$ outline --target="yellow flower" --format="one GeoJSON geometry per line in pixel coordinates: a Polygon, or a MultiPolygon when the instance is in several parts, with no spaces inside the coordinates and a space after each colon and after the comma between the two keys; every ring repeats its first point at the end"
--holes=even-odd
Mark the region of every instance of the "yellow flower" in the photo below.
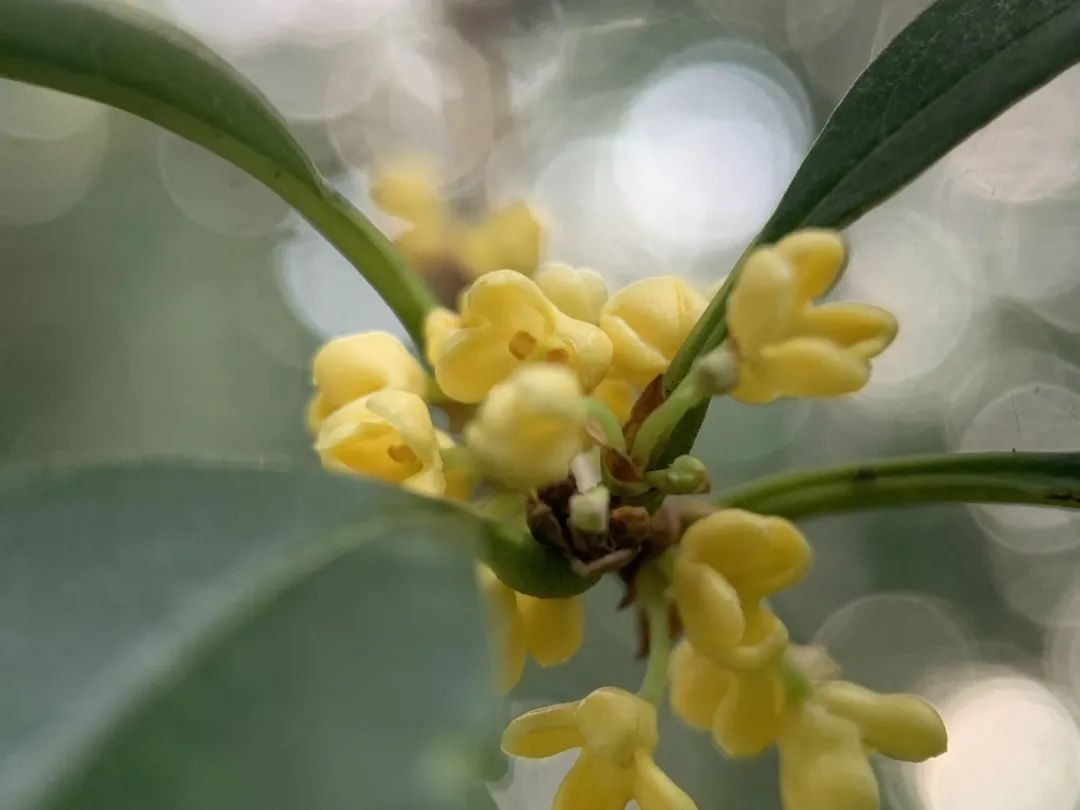
{"type": "Polygon", "coordinates": [[[582,268],[574,268],[566,264],[550,263],[542,266],[533,278],[546,296],[565,314],[575,319],[594,324],[599,323],[601,312],[608,297],[607,287],[602,277],[594,271],[582,268]]]}
{"type": "Polygon", "coordinates": [[[528,489],[554,483],[567,477],[571,460],[582,450],[585,438],[586,404],[577,378],[565,368],[548,363],[521,367],[505,381],[492,388],[475,418],[465,429],[466,444],[487,476],[503,485],[518,489],[528,489]]]}
{"type": "Polygon", "coordinates": [[[823,295],[834,282],[845,261],[845,246],[840,236],[833,231],[805,230],[786,237],[774,246],[758,248],[746,259],[728,303],[726,319],[730,334],[740,359],[740,382],[731,395],[747,403],[765,403],[782,396],[830,397],[857,391],[869,381],[870,359],[881,353],[894,338],[897,328],[895,320],[886,310],[865,304],[849,303],[814,305],[813,300],[823,295]]]}
{"type": "Polygon", "coordinates": [[[407,391],[384,390],[356,400],[335,411],[321,423],[315,445],[325,467],[330,470],[359,473],[395,483],[427,495],[444,495],[447,489],[440,449],[449,439],[440,436],[433,426],[426,404],[420,397],[407,391]]]}
{"type": "Polygon", "coordinates": [[[756,670],[738,671],[720,666],[699,653],[690,642],[684,640],[677,645],[668,664],[671,683],[670,699],[673,710],[690,726],[711,731],[716,744],[731,757],[754,757],[776,740],[787,706],[785,687],[775,661],[756,670]]]}
{"type": "Polygon", "coordinates": [[[507,586],[486,566],[477,566],[477,579],[490,611],[496,635],[495,653],[499,684],[504,691],[509,691],[519,680],[523,671],[526,655],[531,655],[541,667],[551,667],[566,661],[580,648],[584,634],[584,607],[579,597],[555,599],[541,599],[517,592],[507,586]]]}
{"type": "Polygon", "coordinates": [[[598,385],[591,395],[607,407],[616,417],[620,424],[624,424],[630,419],[633,407],[638,397],[638,393],[630,384],[623,380],[607,378],[598,385]]]}
{"type": "Polygon", "coordinates": [[[591,391],[606,376],[611,360],[611,342],[596,326],[569,317],[560,312],[533,281],[516,272],[500,270],[480,277],[461,297],[460,314],[456,320],[445,310],[434,310],[426,324],[427,354],[440,387],[448,396],[460,402],[475,403],[483,399],[492,388],[524,364],[541,362],[558,363],[574,371],[584,390],[591,391]]]}
{"type": "Polygon", "coordinates": [[[425,273],[436,273],[448,266],[464,271],[468,276],[475,277],[499,269],[509,269],[528,274],[533,273],[539,263],[543,230],[533,211],[522,201],[513,202],[474,222],[462,221],[440,197],[435,171],[423,162],[413,161],[388,167],[374,176],[371,188],[372,199],[382,210],[409,223],[411,227],[395,239],[395,243],[409,264],[425,273]]]}
{"type": "Polygon", "coordinates": [[[611,297],[603,308],[599,324],[613,344],[612,376],[626,380],[642,389],[658,375],[664,372],[707,306],[706,298],[678,277],[656,277],[633,283],[611,297]]]}
{"type": "Polygon", "coordinates": [[[675,600],[688,638],[698,651],[720,664],[750,669],[787,643],[787,636],[782,624],[760,603],[763,598],[798,581],[809,568],[812,553],[805,539],[793,525],[784,519],[757,515],[743,510],[729,509],[717,511],[691,525],[684,534],[677,553],[673,579],[675,600]]]}
{"type": "Polygon", "coordinates": [[[695,810],[696,805],[654,762],[652,755],[658,741],[655,707],[643,699],[620,689],[606,687],[595,691],[580,701],[543,708],[529,712],[513,721],[503,735],[503,748],[510,755],[533,758],[545,758],[573,748],[581,748],[581,754],[556,793],[553,810],[620,810],[633,799],[642,810],[695,810]]]}
{"type": "Polygon", "coordinates": [[[397,338],[385,332],[367,332],[339,338],[330,341],[317,352],[313,360],[313,379],[317,390],[308,407],[308,424],[313,433],[317,432],[324,419],[340,407],[369,394],[386,389],[398,389],[420,395],[424,394],[427,377],[417,360],[409,353],[397,338]]]}
{"type": "Polygon", "coordinates": [[[781,797],[786,810],[877,810],[879,803],[877,782],[862,745],[858,729],[853,722],[834,716],[812,700],[799,707],[786,722],[779,738],[781,797]]]}

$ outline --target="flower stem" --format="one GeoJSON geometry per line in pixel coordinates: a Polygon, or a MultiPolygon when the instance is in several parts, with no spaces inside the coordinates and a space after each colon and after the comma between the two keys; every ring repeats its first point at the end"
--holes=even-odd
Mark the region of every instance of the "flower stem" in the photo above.
{"type": "Polygon", "coordinates": [[[645,613],[649,637],[649,650],[644,678],[638,694],[658,707],[663,700],[666,684],[669,658],[671,649],[671,636],[669,620],[669,604],[665,594],[666,580],[656,564],[652,564],[643,569],[638,576],[638,582],[645,613]]]}
{"type": "Polygon", "coordinates": [[[685,415],[708,398],[708,394],[702,390],[694,375],[690,375],[675,388],[664,402],[645,419],[637,433],[632,452],[633,457],[645,470],[649,470],[671,432],[685,415]]]}
{"type": "Polygon", "coordinates": [[[683,518],[690,522],[721,508],[741,508],[764,514],[800,518],[846,511],[948,502],[1009,503],[1080,509],[1080,453],[1036,453],[1006,452],[917,456],[775,476],[720,493],[715,499],[684,504],[683,518]]]}
{"type": "Polygon", "coordinates": [[[600,427],[609,446],[621,451],[625,451],[625,440],[620,423],[614,413],[603,403],[592,397],[587,397],[586,402],[587,417],[592,420],[600,427]]]}

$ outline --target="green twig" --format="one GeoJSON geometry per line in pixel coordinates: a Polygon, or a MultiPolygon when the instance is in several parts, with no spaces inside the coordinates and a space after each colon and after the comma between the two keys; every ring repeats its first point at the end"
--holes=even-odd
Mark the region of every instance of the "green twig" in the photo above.
{"type": "Polygon", "coordinates": [[[640,572],[638,580],[648,628],[649,648],[646,670],[638,695],[658,706],[663,702],[666,686],[668,666],[672,643],[669,619],[669,605],[665,594],[666,582],[662,574],[656,565],[651,565],[640,572]]]}
{"type": "Polygon", "coordinates": [[[1080,453],[991,453],[918,456],[781,475],[722,492],[708,502],[701,501],[685,504],[685,517],[689,520],[699,519],[717,508],[734,507],[769,515],[797,518],[847,511],[948,502],[1009,503],[1080,509],[1080,453]]]}

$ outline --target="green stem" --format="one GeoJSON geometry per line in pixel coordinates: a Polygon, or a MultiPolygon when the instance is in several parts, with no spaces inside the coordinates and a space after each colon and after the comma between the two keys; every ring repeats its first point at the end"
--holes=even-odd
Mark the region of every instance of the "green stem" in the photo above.
{"type": "Polygon", "coordinates": [[[625,440],[620,423],[614,413],[603,403],[592,397],[587,397],[586,401],[587,417],[596,422],[604,434],[608,446],[625,452],[625,440]]]}
{"type": "Polygon", "coordinates": [[[949,502],[1009,503],[1080,509],[1080,453],[1030,453],[1016,452],[918,456],[775,476],[720,493],[708,502],[687,503],[685,517],[692,522],[719,508],[741,508],[760,513],[795,518],[855,510],[949,502]]]}
{"type": "Polygon", "coordinates": [[[665,593],[666,583],[662,574],[654,564],[641,571],[639,575],[639,585],[644,607],[649,636],[649,650],[645,674],[638,695],[658,706],[662,703],[666,687],[668,665],[672,643],[669,619],[669,606],[665,593]]]}
{"type": "Polygon", "coordinates": [[[688,413],[708,399],[708,392],[703,392],[694,375],[689,375],[670,394],[667,399],[646,418],[639,429],[633,445],[632,456],[645,470],[650,470],[663,449],[664,444],[675,428],[688,413]]]}

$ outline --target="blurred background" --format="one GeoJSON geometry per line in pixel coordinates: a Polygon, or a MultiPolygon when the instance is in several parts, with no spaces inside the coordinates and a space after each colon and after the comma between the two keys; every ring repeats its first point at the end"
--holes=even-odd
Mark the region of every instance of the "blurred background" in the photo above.
{"type": "MultiPolygon", "coordinates": [[[[543,213],[547,227],[545,258],[593,267],[615,287],[649,275],[680,273],[705,291],[719,282],[777,200],[828,113],[864,66],[928,3],[914,0],[131,0],[208,40],[266,93],[338,188],[391,233],[401,226],[373,208],[367,190],[373,168],[399,156],[424,155],[442,172],[446,196],[468,211],[523,197],[543,213]]],[[[0,82],[0,461],[8,465],[158,454],[237,460],[284,458],[315,466],[302,425],[310,354],[327,337],[370,328],[401,329],[352,268],[270,193],[220,160],[143,122],[88,102],[0,82]]],[[[1065,74],[974,136],[901,194],[849,229],[853,260],[836,295],[887,305],[903,328],[864,392],[838,402],[791,401],[758,408],[716,402],[698,445],[718,488],[780,470],[914,452],[1080,449],[1080,71],[1065,74]]],[[[881,765],[887,805],[915,810],[1070,810],[1080,805],[1080,516],[1015,507],[948,506],[820,519],[804,525],[820,558],[809,578],[777,602],[796,640],[824,642],[849,676],[876,689],[918,691],[934,699],[951,729],[951,752],[924,766],[881,765]]],[[[632,617],[614,612],[617,587],[595,589],[585,650],[562,670],[527,673],[514,708],[577,697],[601,684],[637,686],[632,617]]],[[[775,762],[731,763],[669,718],[659,761],[705,807],[777,808],[775,762]]],[[[494,792],[504,810],[546,810],[566,759],[519,764],[494,792]]]]}

